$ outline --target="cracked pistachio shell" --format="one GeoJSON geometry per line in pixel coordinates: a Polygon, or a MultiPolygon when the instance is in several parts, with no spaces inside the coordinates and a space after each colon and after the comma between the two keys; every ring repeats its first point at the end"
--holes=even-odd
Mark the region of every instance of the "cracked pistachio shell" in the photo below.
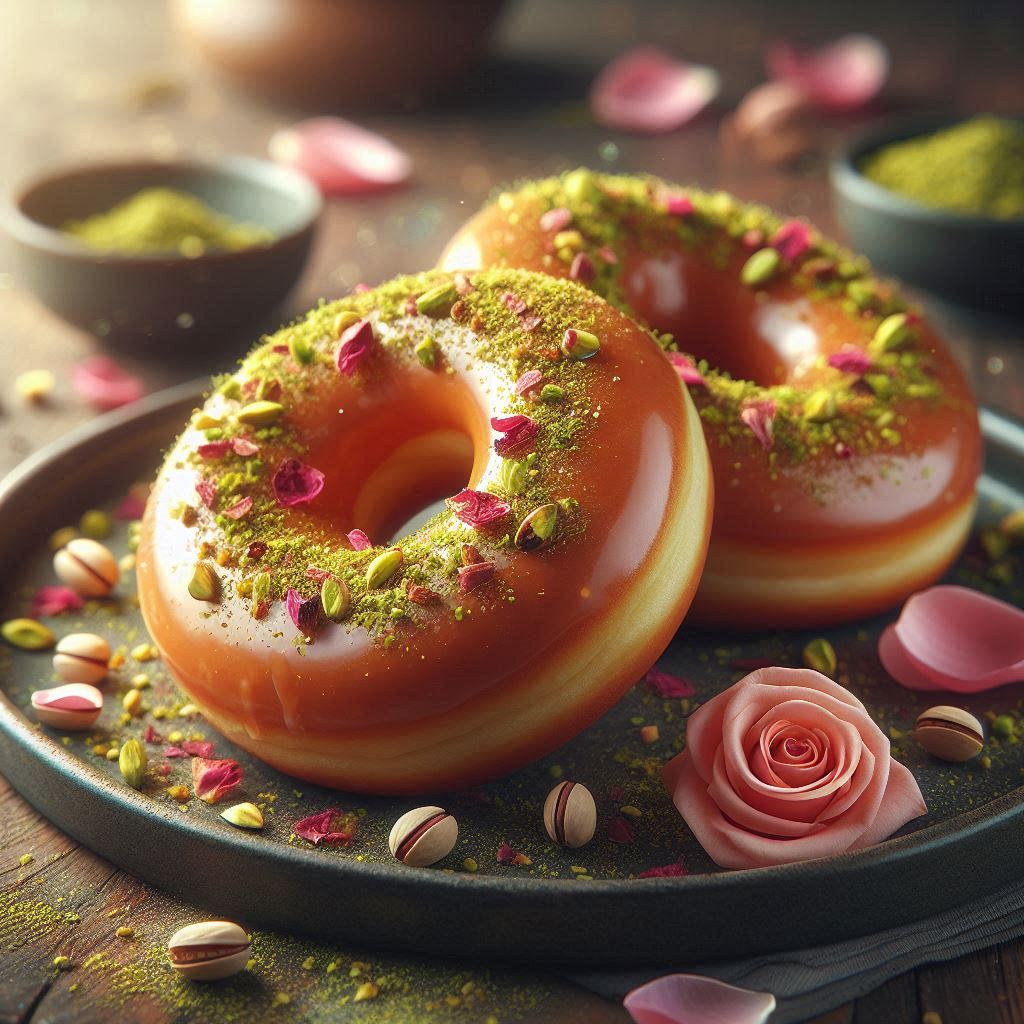
{"type": "Polygon", "coordinates": [[[520,550],[531,551],[540,548],[553,536],[557,525],[558,505],[550,503],[536,508],[527,515],[520,525],[516,533],[514,543],[520,550]]]}
{"type": "Polygon", "coordinates": [[[239,926],[231,922],[221,921],[209,921],[186,926],[174,934],[168,942],[168,950],[172,967],[190,979],[208,981],[224,979],[244,970],[250,958],[250,944],[248,934],[239,926]]]}
{"type": "Polygon", "coordinates": [[[280,403],[265,400],[261,400],[246,405],[236,414],[238,422],[256,426],[268,426],[276,422],[285,409],[280,403]]]}
{"type": "Polygon", "coordinates": [[[952,762],[964,762],[978,755],[984,747],[984,730],[979,720],[965,710],[950,706],[935,706],[921,713],[917,719],[914,732],[915,738],[927,752],[942,760],[952,762]]]}
{"type": "Polygon", "coordinates": [[[261,829],[264,824],[264,816],[259,807],[250,802],[244,802],[225,809],[220,816],[230,823],[240,828],[251,829],[261,829]]]}
{"type": "Polygon", "coordinates": [[[340,622],[348,615],[352,605],[352,597],[350,589],[345,581],[328,576],[321,585],[321,603],[326,617],[333,622],[340,622]]]}
{"type": "Polygon", "coordinates": [[[65,685],[34,692],[31,696],[31,704],[36,718],[41,722],[54,728],[74,731],[90,729],[96,723],[104,703],[103,694],[93,686],[85,683],[70,683],[65,685]]]}
{"type": "Polygon", "coordinates": [[[144,782],[148,763],[148,756],[144,746],[138,739],[133,738],[128,740],[121,746],[118,759],[119,770],[126,783],[136,789],[141,789],[144,782]]]}
{"type": "Polygon", "coordinates": [[[188,592],[195,600],[216,604],[220,602],[221,590],[219,577],[213,566],[207,562],[200,562],[196,566],[192,577],[188,585],[188,592]]]}
{"type": "Polygon", "coordinates": [[[92,539],[80,537],[70,541],[54,555],[53,565],[58,578],[82,597],[104,597],[110,594],[119,580],[120,572],[116,558],[105,546],[92,539]]]}
{"type": "Polygon", "coordinates": [[[408,812],[398,819],[392,829],[389,838],[389,848],[395,858],[410,866],[423,867],[431,865],[441,860],[453,850],[458,837],[458,826],[456,820],[441,807],[433,806],[424,806],[408,812]]]}
{"type": "Polygon", "coordinates": [[[0,629],[0,634],[7,643],[22,650],[31,651],[47,650],[56,644],[56,636],[49,628],[33,619],[27,618],[18,618],[4,622],[0,629]]]}
{"type": "Polygon", "coordinates": [[[76,633],[65,636],[57,643],[53,660],[53,666],[56,673],[64,682],[92,684],[101,681],[107,674],[111,651],[109,644],[102,636],[90,633],[76,633]]]}
{"type": "Polygon", "coordinates": [[[561,846],[575,849],[586,845],[593,837],[596,828],[597,816],[596,804],[590,791],[581,784],[563,780],[551,790],[545,802],[543,814],[545,828],[551,840],[561,846]]]}
{"type": "Polygon", "coordinates": [[[365,576],[366,585],[370,589],[378,588],[388,581],[401,566],[404,560],[402,551],[398,548],[392,548],[383,552],[372,560],[367,568],[365,576]]]}

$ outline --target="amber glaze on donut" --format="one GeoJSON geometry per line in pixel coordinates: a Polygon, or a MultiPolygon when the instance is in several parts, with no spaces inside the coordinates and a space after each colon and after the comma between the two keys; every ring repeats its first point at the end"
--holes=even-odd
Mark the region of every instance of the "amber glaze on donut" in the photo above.
{"type": "Polygon", "coordinates": [[[703,418],[717,488],[711,549],[691,618],[723,627],[806,626],[854,619],[880,611],[940,577],[960,550],[972,520],[981,449],[977,412],[965,378],[931,326],[906,304],[892,284],[874,277],[867,262],[824,238],[802,221],[783,221],[766,209],[654,179],[611,176],[581,170],[505,192],[468,222],[446,247],[441,267],[517,266],[579,280],[652,327],[666,348],[694,354],[695,368],[674,357],[703,418]]]}
{"type": "MultiPolygon", "coordinates": [[[[634,322],[581,286],[534,273],[503,269],[469,276],[436,272],[405,278],[320,308],[255,349],[236,374],[221,381],[168,456],[146,509],[136,567],[144,619],[169,668],[202,711],[228,738],[285,772],[316,782],[363,792],[411,793],[465,786],[508,771],[562,744],[611,707],[657,658],[681,622],[695,591],[706,551],[712,501],[710,468],[697,412],[673,370],[634,322]],[[479,530],[463,521],[470,506],[453,500],[424,526],[391,543],[392,533],[427,504],[469,487],[498,520],[479,530]],[[290,458],[324,473],[323,489],[308,502],[282,507],[294,490],[279,470],[290,458]],[[339,624],[325,620],[318,595],[327,575],[349,589],[352,610],[339,624]],[[555,505],[555,529],[543,546],[520,526],[535,508],[555,505]],[[510,452],[508,424],[492,428],[491,417],[528,416],[538,433],[510,452]],[[401,549],[405,561],[386,581],[368,584],[367,567],[392,547],[401,549]],[[583,362],[561,348],[569,328],[597,337],[600,351],[583,362]],[[348,376],[337,365],[366,320],[373,336],[348,376]],[[346,535],[358,528],[379,546],[355,551],[346,535]],[[285,599],[290,589],[305,603],[293,621],[285,599]]],[[[298,491],[310,493],[308,468],[298,491]]]]}

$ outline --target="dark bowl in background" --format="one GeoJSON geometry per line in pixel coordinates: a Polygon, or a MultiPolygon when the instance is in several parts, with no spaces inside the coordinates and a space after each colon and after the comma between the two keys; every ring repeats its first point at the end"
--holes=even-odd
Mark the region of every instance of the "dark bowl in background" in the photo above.
{"type": "Polygon", "coordinates": [[[175,349],[217,344],[255,326],[265,330],[278,324],[273,318],[301,274],[309,255],[323,200],[315,186],[295,172],[261,160],[233,156],[216,162],[141,162],[76,166],[33,180],[16,193],[4,212],[4,226],[14,241],[17,276],[45,305],[67,321],[94,334],[115,348],[158,350],[172,356],[175,349]],[[194,194],[223,215],[264,226],[276,236],[272,242],[231,252],[212,251],[193,259],[175,254],[144,254],[96,251],[60,230],[62,224],[106,211],[140,190],[155,186],[168,186],[194,194]]]}
{"type": "Polygon", "coordinates": [[[939,297],[977,307],[1024,313],[1024,218],[1005,220],[958,213],[917,203],[868,180],[858,168],[862,157],[890,143],[930,133],[959,123],[963,117],[946,116],[902,121],[875,128],[847,145],[831,164],[831,181],[837,216],[851,247],[867,256],[877,268],[935,293],[939,297]]]}

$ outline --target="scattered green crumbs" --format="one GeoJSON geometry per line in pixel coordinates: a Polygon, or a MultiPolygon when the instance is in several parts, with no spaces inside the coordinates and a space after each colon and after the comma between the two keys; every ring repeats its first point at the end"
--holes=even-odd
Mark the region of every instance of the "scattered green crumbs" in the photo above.
{"type": "MultiPolygon", "coordinates": [[[[801,298],[834,306],[849,320],[848,346],[836,355],[817,354],[812,365],[801,365],[799,385],[740,379],[696,354],[692,366],[701,381],[690,384],[690,392],[711,438],[720,445],[749,452],[760,442],[776,473],[780,465],[901,452],[906,443],[902,429],[910,418],[961,401],[946,394],[934,373],[934,359],[919,329],[920,311],[909,307],[893,283],[874,276],[868,261],[823,236],[804,222],[784,219],[765,207],[740,202],[729,194],[676,185],[651,176],[618,176],[578,169],[557,177],[525,182],[498,194],[494,201],[512,230],[527,223],[550,236],[551,217],[560,228],[539,260],[547,271],[577,278],[580,258],[587,259],[586,286],[630,314],[625,277],[630,245],[659,250],[667,246],[694,252],[717,269],[731,272],[761,300],[778,294],[785,303],[801,298]],[[768,425],[759,435],[744,417],[752,408],[768,425]],[[860,358],[846,358],[851,347],[860,358]]],[[[682,342],[652,326],[655,338],[670,352],[682,342]]],[[[496,252],[506,250],[499,228],[493,242],[496,252]]],[[[691,343],[715,345],[715,338],[691,338],[691,343]]]]}
{"type": "Polygon", "coordinates": [[[265,228],[251,223],[238,222],[216,211],[196,196],[173,188],[156,187],[142,190],[109,210],[81,220],[66,223],[62,230],[97,251],[136,254],[176,253],[187,258],[196,258],[210,251],[236,251],[269,243],[275,236],[265,228]]]}
{"type": "Polygon", "coordinates": [[[176,511],[184,524],[199,528],[199,554],[207,576],[216,571],[217,585],[203,586],[199,598],[216,601],[219,587],[231,587],[250,602],[254,618],[264,618],[270,605],[293,591],[312,601],[326,576],[341,584],[346,627],[361,627],[385,642],[406,635],[446,610],[458,620],[468,592],[464,578],[467,540],[476,547],[470,558],[494,566],[494,577],[473,591],[474,602],[490,603],[515,598],[500,571],[514,547],[526,551],[568,543],[585,531],[587,512],[577,496],[586,488],[568,456],[601,427],[595,410],[593,361],[565,355],[559,346],[568,329],[583,332],[593,326],[599,305],[592,294],[575,284],[518,270],[485,271],[462,281],[458,296],[449,275],[436,271],[395,280],[369,292],[319,306],[302,319],[265,340],[243,362],[237,374],[217,381],[215,399],[193,417],[191,429],[201,431],[198,443],[184,453],[199,474],[200,501],[176,511]],[[498,412],[515,422],[507,429],[529,431],[528,444],[497,450],[503,472],[468,494],[506,510],[485,528],[453,503],[416,531],[387,545],[354,551],[314,516],[295,515],[278,491],[281,467],[290,462],[307,485],[320,471],[297,461],[309,457],[301,434],[293,428],[290,413],[339,376],[339,337],[351,328],[369,334],[368,351],[349,374],[357,388],[369,390],[394,361],[423,366],[417,348],[428,329],[435,346],[429,372],[442,376],[478,361],[486,362],[501,381],[498,412]],[[516,393],[515,383],[529,371],[558,388],[558,403],[516,393]],[[214,459],[200,451],[204,440],[220,447],[214,459]],[[527,529],[544,510],[544,529],[527,529]],[[428,314],[420,310],[424,294],[431,300],[428,314]],[[291,355],[298,349],[306,355],[300,362],[291,355]]]}
{"type": "Polygon", "coordinates": [[[862,173],[877,184],[921,204],[966,214],[982,215],[1002,220],[1024,217],[1024,123],[994,116],[977,116],[940,131],[888,144],[864,157],[859,167],[862,173]]]}

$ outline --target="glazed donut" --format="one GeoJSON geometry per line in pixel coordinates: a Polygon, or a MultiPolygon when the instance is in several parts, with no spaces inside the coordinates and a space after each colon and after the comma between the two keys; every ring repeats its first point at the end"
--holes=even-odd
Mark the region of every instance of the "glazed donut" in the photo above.
{"type": "Polygon", "coordinates": [[[633,321],[578,284],[518,270],[492,270],[469,276],[434,272],[400,279],[317,309],[256,347],[233,376],[222,378],[167,457],[147,505],[136,562],[142,613],[167,666],[212,724],[231,740],[283,771],[307,780],[366,793],[417,793],[475,784],[539,757],[577,733],[612,706],[657,658],[687,613],[704,561],[713,501],[710,468],[696,409],[669,365],[633,321]],[[400,540],[390,539],[414,513],[447,496],[445,509],[400,540]]]}
{"type": "Polygon", "coordinates": [[[518,266],[580,281],[650,326],[668,351],[678,347],[696,357],[669,354],[700,410],[717,485],[712,544],[691,619],[725,627],[800,627],[850,620],[881,611],[940,577],[960,550],[972,520],[981,449],[977,411],[965,378],[935,332],[890,284],[872,275],[868,262],[822,237],[803,221],[781,219],[766,209],[646,177],[610,176],[579,170],[501,194],[459,230],[442,255],[441,267],[518,266]]]}

